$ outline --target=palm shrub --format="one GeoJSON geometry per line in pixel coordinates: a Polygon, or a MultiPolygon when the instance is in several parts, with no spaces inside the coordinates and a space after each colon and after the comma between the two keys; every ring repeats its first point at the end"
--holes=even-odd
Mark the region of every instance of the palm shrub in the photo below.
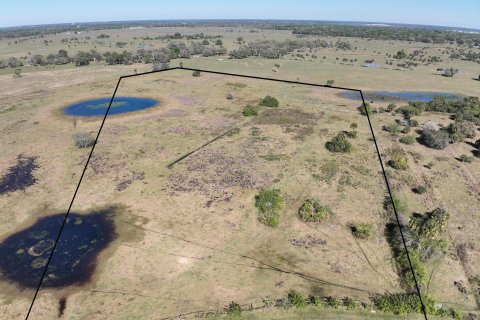
{"type": "Polygon", "coordinates": [[[305,308],[307,305],[307,303],[301,294],[294,290],[291,290],[288,294],[288,298],[291,304],[297,308],[305,308]]]}
{"type": "Polygon", "coordinates": [[[404,156],[397,154],[398,155],[394,155],[391,160],[389,160],[388,164],[393,168],[399,170],[404,170],[408,169],[408,159],[404,156]]]}
{"type": "Polygon", "coordinates": [[[248,105],[246,106],[245,106],[242,112],[244,116],[248,117],[249,116],[254,116],[258,115],[258,108],[256,106],[248,105]]]}
{"type": "Polygon", "coordinates": [[[334,152],[336,152],[347,153],[351,151],[352,147],[351,143],[347,140],[346,135],[342,132],[340,132],[328,142],[326,143],[326,147],[329,151],[334,152]]]}
{"type": "Polygon", "coordinates": [[[261,191],[257,197],[255,205],[260,211],[260,215],[259,220],[269,226],[274,227],[278,225],[280,218],[281,213],[285,205],[285,200],[281,193],[280,189],[267,189],[261,191]]]}
{"type": "Polygon", "coordinates": [[[339,299],[330,296],[330,297],[327,298],[327,305],[336,309],[338,309],[340,307],[340,303],[339,299]]]}
{"type": "Polygon", "coordinates": [[[240,305],[237,303],[232,301],[228,306],[226,311],[227,315],[235,317],[241,317],[242,313],[242,309],[240,305]]]}
{"type": "Polygon", "coordinates": [[[322,205],[318,200],[314,198],[310,198],[303,203],[299,210],[299,215],[300,219],[306,222],[319,222],[329,217],[332,213],[331,209],[327,206],[322,205]]]}
{"type": "Polygon", "coordinates": [[[358,305],[356,301],[349,297],[348,296],[345,300],[345,303],[344,303],[348,311],[349,310],[356,310],[358,307],[358,305]]]}
{"type": "Polygon", "coordinates": [[[351,224],[350,227],[352,233],[356,238],[363,239],[369,239],[372,237],[375,230],[374,226],[371,224],[363,223],[360,223],[356,224],[351,224]]]}

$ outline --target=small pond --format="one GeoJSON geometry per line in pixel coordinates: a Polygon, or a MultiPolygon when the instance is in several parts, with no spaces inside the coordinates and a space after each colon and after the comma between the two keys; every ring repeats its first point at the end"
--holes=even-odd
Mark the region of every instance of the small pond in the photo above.
{"type": "MultiPolygon", "coordinates": [[[[110,97],[87,100],[75,103],[68,106],[63,109],[65,114],[71,116],[83,116],[87,117],[96,116],[104,116],[110,102],[111,97],[110,97]]],[[[156,100],[148,98],[128,97],[115,97],[110,108],[109,115],[119,114],[137,111],[149,108],[156,106],[159,102],[156,100]]]]}
{"type": "Polygon", "coordinates": [[[36,157],[28,157],[20,154],[17,158],[17,164],[9,168],[7,172],[4,176],[0,177],[0,195],[19,190],[25,190],[26,188],[35,184],[36,180],[32,172],[38,168],[36,161],[36,157]]]}
{"type": "MultiPolygon", "coordinates": [[[[370,92],[364,92],[364,97],[367,102],[370,101],[420,101],[427,102],[432,100],[436,96],[442,96],[448,99],[460,99],[464,96],[443,92],[438,92],[404,91],[399,92],[383,91],[372,91],[370,92]]],[[[337,94],[342,97],[353,100],[362,100],[358,92],[348,91],[337,94]]]]}
{"type": "MultiPolygon", "coordinates": [[[[75,284],[81,284],[87,282],[91,277],[95,269],[98,254],[107,247],[110,242],[116,238],[115,225],[113,221],[114,209],[107,209],[84,214],[70,213],[41,287],[62,287],[75,284]]],[[[0,274],[2,279],[16,284],[23,288],[36,288],[40,280],[64,218],[65,213],[60,213],[38,219],[32,226],[17,232],[3,240],[0,244],[0,274]]]]}

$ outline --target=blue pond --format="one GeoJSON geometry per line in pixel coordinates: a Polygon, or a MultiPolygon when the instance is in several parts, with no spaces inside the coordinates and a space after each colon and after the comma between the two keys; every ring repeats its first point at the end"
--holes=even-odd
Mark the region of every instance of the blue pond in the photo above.
{"type": "MultiPolygon", "coordinates": [[[[442,96],[448,99],[460,99],[464,97],[454,94],[442,92],[426,92],[404,91],[400,92],[382,91],[372,91],[370,92],[364,92],[364,96],[365,100],[369,101],[373,100],[374,101],[420,101],[427,102],[432,100],[436,96],[442,96]]],[[[358,100],[362,100],[358,92],[347,91],[339,94],[339,96],[349,99],[358,100]]]]}
{"type": "MultiPolygon", "coordinates": [[[[85,214],[70,213],[42,284],[43,287],[62,287],[74,284],[82,284],[90,279],[94,271],[98,254],[107,247],[110,242],[116,238],[115,225],[113,221],[114,209],[106,209],[85,214]]],[[[28,228],[18,231],[4,240],[0,244],[0,272],[2,280],[13,282],[23,288],[36,288],[43,273],[65,215],[61,213],[41,218],[34,224],[28,228]]]]}
{"type": "MultiPolygon", "coordinates": [[[[82,101],[71,105],[64,108],[64,113],[71,116],[84,116],[88,117],[93,116],[104,116],[109,104],[111,98],[109,97],[95,99],[82,101]]],[[[153,107],[159,104],[157,100],[147,98],[129,97],[115,97],[110,108],[109,115],[119,114],[141,110],[153,107]]]]}

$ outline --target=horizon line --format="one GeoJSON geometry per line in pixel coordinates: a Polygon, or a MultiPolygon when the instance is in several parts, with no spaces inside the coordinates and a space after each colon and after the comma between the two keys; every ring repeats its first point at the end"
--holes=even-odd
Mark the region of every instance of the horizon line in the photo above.
{"type": "Polygon", "coordinates": [[[36,27],[56,26],[61,25],[76,25],[97,24],[120,23],[151,22],[178,22],[182,21],[186,22],[191,21],[245,21],[286,22],[327,22],[331,24],[342,23],[380,24],[378,27],[399,26],[408,26],[428,28],[441,28],[445,29],[450,28],[465,30],[471,30],[480,32],[480,28],[440,25],[422,24],[395,22],[373,21],[339,20],[326,20],[304,19],[292,19],[258,18],[177,18],[173,19],[157,19],[113,20],[82,21],[66,22],[44,23],[40,24],[22,25],[0,26],[0,30],[5,29],[36,27]]]}

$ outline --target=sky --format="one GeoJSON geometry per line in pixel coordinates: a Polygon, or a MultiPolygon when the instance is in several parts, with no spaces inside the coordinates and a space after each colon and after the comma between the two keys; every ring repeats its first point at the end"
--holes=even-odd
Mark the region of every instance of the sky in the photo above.
{"type": "Polygon", "coordinates": [[[0,27],[58,23],[137,20],[194,19],[279,19],[353,21],[382,22],[450,26],[480,29],[480,0],[328,0],[236,0],[205,0],[201,1],[189,0],[81,0],[74,1],[67,0],[0,0],[0,27]]]}

